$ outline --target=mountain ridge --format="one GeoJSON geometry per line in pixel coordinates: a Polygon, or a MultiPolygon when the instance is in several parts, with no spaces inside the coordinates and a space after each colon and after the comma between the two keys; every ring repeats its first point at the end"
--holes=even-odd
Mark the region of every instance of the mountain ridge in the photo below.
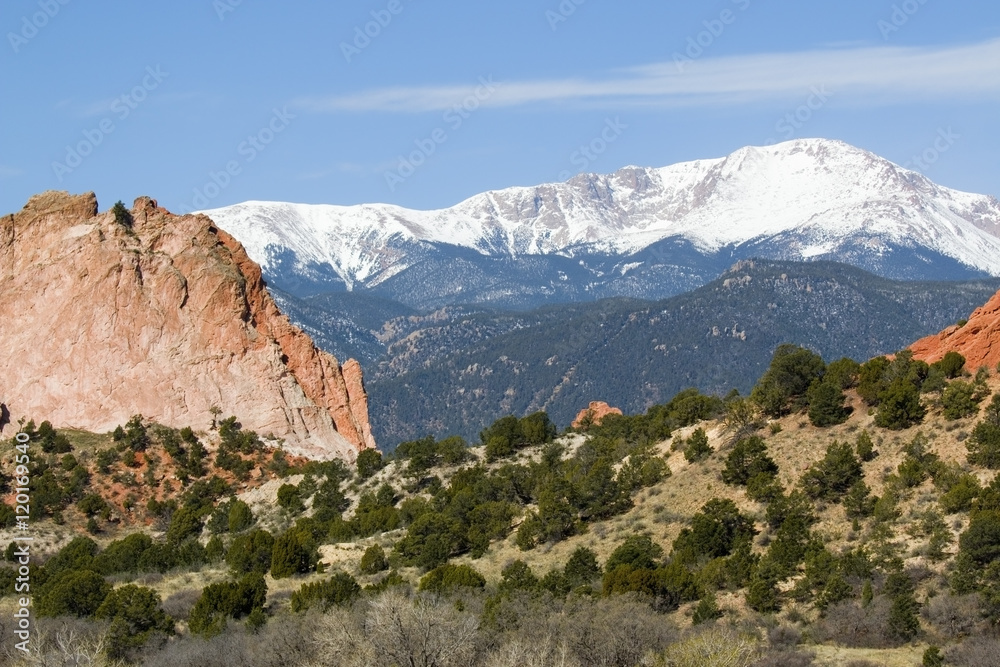
{"type": "Polygon", "coordinates": [[[616,296],[663,298],[706,282],[735,259],[755,257],[796,260],[818,258],[850,263],[885,277],[963,279],[1000,274],[1000,200],[938,186],[922,175],[837,140],[801,139],[765,147],[744,147],[723,158],[691,161],[660,168],[626,167],[608,175],[580,174],[565,182],[484,192],[443,210],[417,211],[386,204],[344,206],[248,202],[204,212],[240,239],[274,284],[294,294],[367,289],[415,307],[467,303],[506,304],[504,294],[490,293],[491,283],[532,295],[532,304],[616,296]],[[432,298],[411,297],[406,275],[428,267],[446,276],[432,298]],[[509,288],[504,272],[544,258],[550,263],[527,270],[509,288]],[[652,286],[639,293],[621,280],[632,274],[652,286]],[[560,283],[587,285],[581,294],[560,283]]]}
{"type": "Polygon", "coordinates": [[[812,348],[830,362],[844,355],[860,361],[902,349],[920,337],[959,321],[1000,289],[1000,279],[958,283],[929,283],[887,280],[853,267],[827,262],[742,261],[715,280],[691,292],[655,302],[639,302],[618,298],[593,303],[554,305],[526,313],[470,314],[459,312],[453,320],[426,324],[390,343],[386,353],[369,374],[372,419],[379,441],[391,448],[395,443],[432,433],[439,438],[455,432],[474,439],[466,424],[487,423],[506,414],[522,415],[545,409],[558,425],[565,426],[592,400],[600,399],[634,415],[690,386],[706,393],[749,390],[767,368],[774,348],[785,342],[812,348]],[[506,330],[475,340],[478,330],[501,325],[506,330]],[[459,347],[441,344],[458,336],[470,342],[459,347]]]}

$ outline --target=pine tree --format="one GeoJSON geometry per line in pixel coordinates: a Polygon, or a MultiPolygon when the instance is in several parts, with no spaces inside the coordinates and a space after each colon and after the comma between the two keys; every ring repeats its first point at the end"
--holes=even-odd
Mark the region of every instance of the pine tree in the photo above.
{"type": "Polygon", "coordinates": [[[914,585],[906,574],[900,572],[896,572],[889,575],[883,592],[891,601],[888,623],[890,632],[899,639],[908,640],[917,634],[920,628],[918,616],[919,606],[914,596],[914,585]]]}
{"type": "Polygon", "coordinates": [[[973,384],[959,380],[953,380],[943,391],[941,398],[943,413],[946,419],[953,420],[964,418],[978,412],[978,402],[974,399],[979,397],[973,384]]]}
{"type": "Polygon", "coordinates": [[[871,516],[874,511],[877,498],[871,496],[871,489],[862,479],[858,479],[850,488],[844,497],[843,502],[844,507],[847,518],[852,519],[863,519],[871,516]]]}
{"type": "Polygon", "coordinates": [[[836,603],[853,597],[854,593],[853,589],[839,573],[834,573],[829,579],[823,590],[820,594],[817,600],[816,605],[821,611],[836,603]]]}
{"type": "Polygon", "coordinates": [[[293,529],[280,536],[275,540],[272,552],[270,572],[272,577],[276,579],[308,572],[311,568],[311,560],[309,551],[303,546],[298,532],[293,529]]]}
{"type": "Polygon", "coordinates": [[[780,610],[780,604],[777,587],[777,576],[769,565],[762,563],[751,577],[746,592],[746,601],[749,607],[761,613],[773,613],[780,610]]]}
{"type": "Polygon", "coordinates": [[[238,499],[235,499],[231,502],[227,518],[227,527],[230,533],[239,533],[251,527],[255,520],[253,513],[249,506],[244,502],[238,499]]]}
{"type": "Polygon", "coordinates": [[[714,593],[709,592],[700,600],[693,613],[692,620],[693,624],[696,625],[719,618],[723,615],[718,606],[714,593]]]}
{"type": "Polygon", "coordinates": [[[684,457],[689,462],[695,462],[703,459],[712,453],[706,432],[704,428],[697,428],[687,440],[687,445],[684,449],[684,457]]]}
{"type": "Polygon", "coordinates": [[[841,388],[830,381],[815,380],[810,387],[807,396],[809,404],[808,415],[810,421],[814,426],[821,427],[831,426],[843,423],[848,419],[851,409],[845,405],[846,398],[841,388]]]}
{"type": "Polygon", "coordinates": [[[901,378],[893,382],[881,398],[881,403],[875,418],[875,424],[880,427],[887,428],[891,430],[901,430],[920,423],[926,414],[926,409],[921,403],[918,389],[911,382],[901,378]]]}
{"type": "Polygon", "coordinates": [[[841,444],[835,441],[828,448],[823,459],[811,466],[802,479],[802,485],[807,494],[814,498],[833,499],[843,495],[856,482],[862,478],[863,471],[860,463],[856,457],[853,448],[847,443],[841,444]]]}
{"type": "Polygon", "coordinates": [[[945,663],[944,657],[941,653],[939,647],[931,645],[924,652],[922,658],[922,663],[923,667],[944,667],[945,663]]]}
{"type": "Polygon", "coordinates": [[[113,206],[111,210],[114,215],[116,223],[127,229],[131,229],[133,224],[133,219],[131,213],[121,200],[118,200],[113,206]]]}
{"type": "Polygon", "coordinates": [[[357,474],[363,480],[368,479],[383,467],[383,458],[380,451],[373,449],[366,449],[359,452],[356,462],[357,474]]]}
{"type": "Polygon", "coordinates": [[[362,557],[359,570],[364,574],[375,574],[381,571],[388,569],[388,561],[384,551],[380,545],[371,545],[365,552],[362,557]]]}
{"type": "Polygon", "coordinates": [[[731,485],[746,485],[750,479],[761,473],[776,477],[778,472],[778,466],[768,454],[764,441],[759,436],[753,436],[738,441],[728,456],[721,475],[724,482],[731,485]]]}
{"type": "Polygon", "coordinates": [[[979,465],[994,469],[1000,468],[1000,393],[996,393],[993,397],[991,402],[987,408],[983,420],[979,422],[966,442],[969,462],[975,465],[979,465]]]}
{"type": "Polygon", "coordinates": [[[865,429],[857,436],[855,448],[858,458],[863,462],[868,462],[874,459],[878,455],[874,448],[874,444],[869,433],[865,429]]]}

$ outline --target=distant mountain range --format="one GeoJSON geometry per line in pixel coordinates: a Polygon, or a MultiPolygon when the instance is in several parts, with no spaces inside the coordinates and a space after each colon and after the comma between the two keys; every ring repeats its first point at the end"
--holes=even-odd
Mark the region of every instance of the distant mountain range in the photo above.
{"type": "Polygon", "coordinates": [[[273,285],[297,297],[333,291],[364,291],[420,310],[465,303],[523,310],[550,303],[589,301],[614,296],[656,299],[682,293],[708,282],[737,259],[754,257],[789,260],[825,259],[851,264],[888,278],[957,280],[1000,275],[1000,203],[993,197],[953,191],[866,151],[832,140],[803,139],[766,147],[746,147],[724,158],[693,161],[662,168],[627,167],[608,175],[581,174],[566,182],[485,192],[444,210],[419,211],[381,204],[337,206],[253,201],[205,212],[241,241],[273,285]]]}
{"type": "Polygon", "coordinates": [[[592,399],[606,400],[632,413],[691,385],[705,391],[748,390],[766,366],[774,347],[785,341],[808,345],[830,359],[845,355],[861,360],[898,349],[969,314],[1000,288],[1000,201],[993,197],[953,191],[866,151],[835,141],[811,139],[737,151],[727,157],[658,168],[627,167],[609,175],[583,174],[561,183],[486,192],[442,211],[416,211],[388,205],[335,206],[250,202],[205,212],[221,227],[234,235],[263,270],[276,303],[323,348],[342,358],[358,358],[366,370],[374,433],[383,447],[428,433],[475,435],[476,429],[503,414],[545,409],[563,426],[592,399]]]}
{"type": "MultiPolygon", "coordinates": [[[[544,408],[561,427],[569,424],[578,410],[597,398],[635,414],[693,385],[705,392],[748,391],[766,369],[775,348],[785,341],[807,346],[831,361],[845,355],[860,361],[901,349],[919,338],[965,318],[1000,289],[1000,279],[959,282],[892,281],[846,265],[829,262],[765,261],[743,261],[712,282],[691,292],[655,302],[623,298],[548,306],[528,312],[494,311],[480,307],[447,307],[431,313],[398,315],[376,329],[358,328],[382,354],[364,361],[373,430],[381,446],[390,449],[399,442],[432,433],[439,436],[457,432],[473,440],[481,427],[506,413],[522,415],[544,408]]],[[[330,330],[314,314],[337,311],[348,319],[361,320],[365,300],[338,301],[339,294],[301,299],[285,295],[278,304],[308,332],[330,330]],[[316,304],[319,299],[336,306],[328,311],[316,304]]]]}

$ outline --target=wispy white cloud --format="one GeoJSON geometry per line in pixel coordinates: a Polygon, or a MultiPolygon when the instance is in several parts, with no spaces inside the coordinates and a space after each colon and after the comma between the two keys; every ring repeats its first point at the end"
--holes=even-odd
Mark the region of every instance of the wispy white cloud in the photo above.
{"type": "MultiPolygon", "coordinates": [[[[838,100],[877,105],[960,97],[1000,96],[1000,39],[969,45],[929,48],[861,47],[724,57],[681,62],[670,61],[614,71],[601,78],[576,78],[498,82],[498,89],[480,102],[485,107],[512,107],[539,103],[680,106],[714,106],[798,98],[810,86],[823,85],[836,92],[838,100]]],[[[416,113],[449,109],[475,91],[478,83],[472,85],[395,87],[374,89],[347,95],[304,97],[294,101],[297,107],[311,112],[374,111],[416,113]]]]}

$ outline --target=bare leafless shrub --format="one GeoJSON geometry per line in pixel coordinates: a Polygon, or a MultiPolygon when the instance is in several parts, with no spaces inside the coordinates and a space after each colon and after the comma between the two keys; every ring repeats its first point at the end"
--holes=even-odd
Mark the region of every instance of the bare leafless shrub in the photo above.
{"type": "Polygon", "coordinates": [[[925,563],[921,562],[906,567],[905,572],[908,577],[917,585],[934,575],[934,573],[925,563]]]}
{"type": "Polygon", "coordinates": [[[562,604],[550,597],[540,597],[525,591],[517,591],[492,601],[486,622],[481,629],[487,649],[491,650],[503,644],[511,636],[531,642],[542,642],[545,637],[558,629],[553,630],[552,621],[562,610],[562,604]]]}
{"type": "Polygon", "coordinates": [[[814,630],[815,637],[821,641],[832,641],[842,645],[853,647],[878,648],[892,646],[895,642],[891,639],[888,625],[890,604],[885,598],[879,597],[865,608],[853,601],[846,601],[831,606],[827,609],[826,616],[817,623],[814,630]]]}
{"type": "Polygon", "coordinates": [[[565,602],[548,597],[526,594],[514,594],[493,602],[488,615],[488,622],[482,630],[484,647],[496,659],[516,653],[519,646],[539,647],[552,657],[553,664],[589,666],[636,665],[646,652],[663,650],[677,635],[676,629],[662,616],[654,612],[646,601],[629,596],[593,599],[586,597],[573,597],[565,602]]]}
{"type": "Polygon", "coordinates": [[[875,662],[864,659],[856,659],[850,661],[845,664],[845,667],[883,667],[875,662]]]}
{"type": "Polygon", "coordinates": [[[663,651],[678,634],[670,622],[653,611],[648,603],[631,596],[616,596],[609,598],[572,597],[567,601],[529,594],[514,594],[491,602],[486,624],[481,630],[482,645],[489,656],[487,665],[515,664],[518,655],[535,649],[539,654],[536,663],[584,667],[597,666],[631,666],[637,664],[647,652],[663,651]]]}
{"type": "Polygon", "coordinates": [[[576,660],[584,667],[631,667],[639,662],[646,653],[662,651],[677,637],[676,631],[664,618],[653,611],[648,604],[625,595],[595,600],[588,598],[572,598],[567,604],[563,613],[555,618],[560,637],[565,637],[576,660]]]}
{"type": "Polygon", "coordinates": [[[768,642],[771,647],[779,650],[793,648],[801,642],[802,632],[796,628],[785,625],[778,625],[768,631],[768,642]]]}
{"type": "Polygon", "coordinates": [[[445,667],[470,665],[478,652],[478,619],[468,611],[460,611],[447,601],[428,596],[408,596],[398,591],[390,590],[374,599],[361,601],[350,610],[333,610],[321,619],[315,641],[319,650],[317,663],[322,665],[388,667],[395,665],[411,665],[415,667],[445,667]]]}
{"type": "Polygon", "coordinates": [[[580,667],[579,661],[573,656],[565,639],[549,636],[540,643],[536,641],[530,641],[514,637],[510,638],[486,657],[483,667],[580,667]]]}
{"type": "Polygon", "coordinates": [[[251,648],[254,667],[296,667],[307,663],[317,656],[317,647],[314,641],[317,631],[320,615],[315,613],[294,615],[282,614],[271,619],[248,643],[251,648]]]}
{"type": "Polygon", "coordinates": [[[982,621],[982,617],[979,596],[974,594],[960,596],[940,595],[930,599],[922,609],[921,613],[934,627],[941,635],[949,639],[954,639],[971,635],[982,621]]]}
{"type": "Polygon", "coordinates": [[[175,639],[159,650],[147,652],[142,661],[143,667],[220,667],[231,665],[235,667],[250,667],[247,657],[249,650],[247,643],[251,637],[237,625],[230,623],[222,633],[208,640],[193,636],[187,636],[175,639]]]}
{"type": "Polygon", "coordinates": [[[197,589],[186,589],[177,592],[164,599],[162,603],[162,607],[165,613],[175,619],[180,620],[187,618],[201,594],[201,590],[197,589]]]}
{"type": "Polygon", "coordinates": [[[1000,667],[1000,639],[993,637],[972,637],[957,645],[947,648],[944,653],[947,664],[959,667],[1000,667]]]}
{"type": "Polygon", "coordinates": [[[268,596],[268,604],[270,609],[286,609],[290,607],[290,601],[293,591],[289,590],[279,590],[281,591],[276,591],[268,596]]]}
{"type": "Polygon", "coordinates": [[[796,606],[791,606],[785,613],[785,617],[788,622],[795,623],[807,623],[807,617],[800,608],[796,606]]]}
{"type": "Polygon", "coordinates": [[[150,587],[162,582],[165,575],[155,572],[153,573],[145,573],[133,579],[129,579],[127,580],[140,585],[150,587]]]}
{"type": "Polygon", "coordinates": [[[34,619],[35,627],[27,655],[9,645],[5,645],[3,649],[11,667],[116,667],[124,663],[107,658],[108,644],[105,625],[74,619],[34,619]]]}
{"type": "Polygon", "coordinates": [[[757,635],[738,631],[734,628],[718,624],[701,627],[667,648],[652,664],[656,667],[751,667],[762,655],[762,643],[757,635]]]}
{"type": "Polygon", "coordinates": [[[313,640],[316,633],[317,616],[313,614],[298,615],[283,615],[272,618],[255,634],[248,632],[244,625],[237,621],[231,621],[223,633],[208,640],[191,635],[171,639],[163,647],[146,649],[140,663],[147,667],[290,667],[307,664],[316,657],[317,646],[313,640]]]}

